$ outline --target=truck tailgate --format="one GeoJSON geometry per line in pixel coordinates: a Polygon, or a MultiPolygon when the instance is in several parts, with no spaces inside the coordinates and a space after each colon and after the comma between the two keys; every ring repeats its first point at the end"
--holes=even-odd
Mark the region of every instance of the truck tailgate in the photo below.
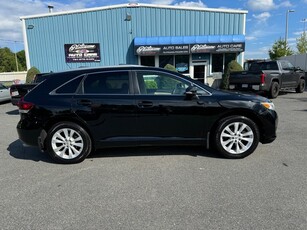
{"type": "Polygon", "coordinates": [[[261,76],[262,72],[251,72],[244,71],[242,72],[234,72],[230,74],[229,81],[229,89],[244,90],[259,90],[259,87],[261,83],[261,76]]]}

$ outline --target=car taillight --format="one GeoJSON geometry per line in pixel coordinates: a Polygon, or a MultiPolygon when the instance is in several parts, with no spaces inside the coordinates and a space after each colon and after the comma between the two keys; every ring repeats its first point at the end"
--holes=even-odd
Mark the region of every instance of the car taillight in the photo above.
{"type": "Polygon", "coordinates": [[[263,85],[265,84],[265,75],[263,72],[260,76],[260,80],[262,86],[263,85]]]}
{"type": "Polygon", "coordinates": [[[34,104],[29,102],[24,101],[22,97],[17,104],[17,105],[19,108],[19,112],[22,113],[28,113],[30,109],[31,110],[34,106],[34,104]]]}

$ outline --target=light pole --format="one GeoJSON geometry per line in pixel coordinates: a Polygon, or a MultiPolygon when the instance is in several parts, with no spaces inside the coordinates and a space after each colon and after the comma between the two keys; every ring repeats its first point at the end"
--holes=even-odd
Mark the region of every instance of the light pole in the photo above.
{"type": "Polygon", "coordinates": [[[285,42],[287,46],[288,34],[288,21],[289,13],[296,12],[293,10],[287,10],[286,15],[286,27],[285,38],[285,42]]]}
{"type": "Polygon", "coordinates": [[[17,72],[19,72],[18,63],[17,55],[16,46],[16,41],[14,41],[14,46],[15,58],[16,68],[17,72]]]}
{"type": "Polygon", "coordinates": [[[303,18],[301,22],[305,23],[304,24],[304,34],[306,31],[306,26],[307,18],[303,18]]]}

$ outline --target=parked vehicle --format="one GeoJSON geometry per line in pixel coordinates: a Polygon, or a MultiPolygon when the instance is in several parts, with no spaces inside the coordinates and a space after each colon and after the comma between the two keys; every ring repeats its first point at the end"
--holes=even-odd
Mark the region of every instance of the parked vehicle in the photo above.
{"type": "Polygon", "coordinates": [[[264,97],[225,92],[213,89],[197,81],[174,72],[159,68],[136,66],[121,66],[117,67],[89,68],[51,74],[46,80],[38,85],[19,102],[20,120],[17,126],[19,138],[27,145],[39,146],[40,150],[47,151],[54,160],[61,163],[76,163],[84,160],[92,150],[108,147],[133,146],[173,145],[199,145],[216,148],[219,153],[228,158],[243,158],[254,152],[259,142],[264,144],[272,142],[276,137],[276,131],[278,118],[272,102],[264,97]]]}
{"type": "Polygon", "coordinates": [[[281,90],[294,90],[298,93],[304,92],[305,86],[305,73],[299,68],[294,67],[291,63],[286,60],[280,60],[276,61],[272,61],[254,62],[251,63],[248,71],[234,72],[230,74],[229,81],[229,89],[232,90],[240,91],[244,90],[262,92],[266,93],[270,98],[276,98],[281,90]]]}
{"type": "Polygon", "coordinates": [[[13,105],[17,105],[20,99],[30,91],[38,84],[46,79],[49,75],[48,74],[50,73],[38,73],[40,74],[36,74],[32,82],[31,83],[21,84],[13,84],[10,89],[10,93],[11,101],[13,105]]]}
{"type": "Polygon", "coordinates": [[[1,82],[0,85],[0,102],[10,101],[9,100],[11,99],[10,94],[10,89],[2,84],[1,82]]]}

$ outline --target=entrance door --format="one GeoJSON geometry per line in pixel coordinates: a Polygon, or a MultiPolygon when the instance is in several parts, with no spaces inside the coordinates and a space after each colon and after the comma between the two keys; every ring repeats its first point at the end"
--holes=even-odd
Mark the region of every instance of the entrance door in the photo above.
{"type": "Polygon", "coordinates": [[[205,84],[207,83],[206,78],[206,65],[195,65],[194,68],[194,79],[198,80],[203,83],[205,84]]]}

